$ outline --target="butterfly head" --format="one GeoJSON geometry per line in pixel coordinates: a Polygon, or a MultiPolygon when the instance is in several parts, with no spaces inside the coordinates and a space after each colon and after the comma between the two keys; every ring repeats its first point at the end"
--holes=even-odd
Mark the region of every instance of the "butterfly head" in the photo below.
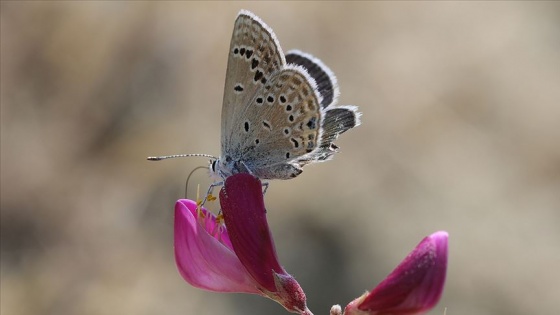
{"type": "Polygon", "coordinates": [[[241,173],[252,173],[251,171],[243,161],[233,159],[230,155],[226,155],[219,158],[210,160],[209,170],[212,177],[218,179],[224,179],[234,174],[241,173]]]}

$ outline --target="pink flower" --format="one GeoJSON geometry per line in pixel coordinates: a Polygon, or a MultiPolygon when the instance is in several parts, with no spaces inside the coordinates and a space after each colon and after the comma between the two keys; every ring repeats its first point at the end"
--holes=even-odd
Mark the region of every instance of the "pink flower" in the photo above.
{"type": "Polygon", "coordinates": [[[187,200],[178,200],[175,207],[175,251],[176,263],[180,273],[187,282],[196,287],[217,292],[236,292],[258,294],[275,300],[291,312],[302,314],[312,314],[307,307],[305,294],[297,281],[280,266],[266,218],[261,182],[250,174],[236,174],[227,178],[220,192],[220,201],[224,219],[215,216],[203,208],[198,212],[195,201],[187,200]]]}
{"type": "Polygon", "coordinates": [[[446,274],[447,264],[448,236],[447,232],[439,231],[423,239],[417,246],[399,265],[391,274],[369,293],[367,292],[347,305],[344,312],[345,315],[401,315],[422,314],[433,308],[437,303],[442,295],[446,274]]]}

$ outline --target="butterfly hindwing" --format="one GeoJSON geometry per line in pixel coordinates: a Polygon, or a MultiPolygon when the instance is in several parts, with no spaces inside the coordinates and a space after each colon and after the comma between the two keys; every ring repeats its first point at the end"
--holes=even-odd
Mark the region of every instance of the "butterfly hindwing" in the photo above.
{"type": "MultiPolygon", "coordinates": [[[[286,170],[288,165],[297,165],[296,161],[316,150],[320,144],[321,133],[320,124],[323,118],[324,112],[320,105],[321,99],[314,81],[301,66],[288,65],[286,68],[272,75],[270,81],[257,91],[246,114],[243,121],[239,123],[239,139],[242,157],[247,167],[252,170],[255,175],[262,178],[277,178],[282,171],[274,172],[274,170],[286,170]]],[[[290,178],[291,173],[284,175],[290,178]]]]}

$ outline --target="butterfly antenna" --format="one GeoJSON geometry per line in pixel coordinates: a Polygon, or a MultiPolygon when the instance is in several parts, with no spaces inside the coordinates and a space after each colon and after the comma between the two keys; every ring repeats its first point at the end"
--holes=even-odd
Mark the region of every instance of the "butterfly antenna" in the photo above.
{"type": "Polygon", "coordinates": [[[214,160],[217,160],[218,158],[214,156],[207,154],[179,154],[175,155],[162,156],[152,157],[148,157],[147,160],[152,161],[159,161],[173,158],[190,157],[205,157],[210,158],[214,160]]]}
{"type": "MultiPolygon", "coordinates": [[[[203,166],[199,166],[195,168],[189,173],[189,174],[186,180],[185,189],[185,200],[187,197],[188,185],[190,178],[195,171],[199,169],[206,169],[209,167],[203,166]]],[[[197,195],[197,200],[198,198],[198,193],[197,195]]],[[[197,201],[198,203],[198,200],[197,201]]]]}

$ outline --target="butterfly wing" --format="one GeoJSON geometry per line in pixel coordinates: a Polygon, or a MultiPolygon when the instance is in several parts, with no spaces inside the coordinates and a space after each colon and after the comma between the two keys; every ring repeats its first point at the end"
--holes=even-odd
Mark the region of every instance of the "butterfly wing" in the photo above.
{"type": "Polygon", "coordinates": [[[325,108],[332,104],[334,105],[336,102],[340,93],[335,75],[321,60],[307,53],[297,50],[291,50],[285,55],[286,63],[291,64],[299,65],[303,67],[315,81],[317,85],[318,91],[322,98],[321,106],[325,108]]]}
{"type": "Polygon", "coordinates": [[[300,160],[300,166],[317,161],[324,161],[330,159],[334,153],[338,152],[338,148],[333,142],[339,135],[360,124],[360,113],[357,112],[357,106],[335,106],[340,92],[338,86],[336,78],[331,70],[320,60],[310,54],[297,50],[291,50],[286,55],[286,63],[303,66],[312,78],[316,81],[318,91],[322,98],[321,105],[326,111],[323,120],[321,121],[322,133],[319,149],[308,156],[308,159],[300,160]]]}
{"type": "Polygon", "coordinates": [[[321,130],[320,126],[325,110],[320,106],[321,99],[314,81],[302,66],[288,65],[283,69],[273,74],[271,78],[262,88],[258,90],[246,109],[240,116],[242,120],[236,121],[234,126],[235,134],[240,136],[234,140],[240,144],[240,156],[233,158],[241,160],[252,173],[260,178],[271,179],[286,179],[294,177],[301,172],[298,163],[299,159],[304,159],[320,146],[321,130]]]}
{"type": "Polygon", "coordinates": [[[320,60],[308,54],[295,50],[285,57],[274,33],[262,20],[250,12],[242,10],[236,19],[230,47],[222,112],[222,154],[219,160],[219,168],[223,175],[247,171],[258,177],[265,179],[290,179],[300,174],[304,165],[314,162],[327,160],[338,150],[332,142],[342,133],[359,124],[359,114],[354,106],[335,106],[339,92],[335,76],[320,60]],[[286,58],[290,64],[286,66],[286,58]]]}
{"type": "Polygon", "coordinates": [[[222,155],[227,154],[235,155],[236,148],[233,144],[240,144],[234,138],[239,128],[238,122],[245,113],[257,90],[262,89],[273,73],[284,67],[285,63],[285,58],[274,32],[259,18],[250,12],[242,9],[236,18],[229,51],[221,119],[222,137],[221,142],[222,155]]]}

